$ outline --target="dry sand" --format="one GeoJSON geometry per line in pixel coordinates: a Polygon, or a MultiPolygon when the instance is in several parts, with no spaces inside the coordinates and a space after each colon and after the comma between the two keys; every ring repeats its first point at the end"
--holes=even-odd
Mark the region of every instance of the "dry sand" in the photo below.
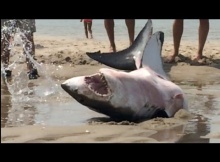
{"type": "MultiPolygon", "coordinates": [[[[55,126],[29,126],[10,128],[1,128],[1,140],[3,143],[12,142],[87,142],[96,142],[175,142],[183,135],[184,125],[191,117],[190,113],[185,111],[179,111],[174,118],[166,119],[159,118],[150,120],[139,124],[126,123],[126,122],[118,124],[113,122],[105,123],[94,122],[83,126],[65,126],[61,127],[55,126]],[[154,138],[163,130],[163,141],[160,141],[159,138],[154,138]]],[[[84,39],[72,40],[63,38],[35,37],[36,51],[36,55],[37,61],[49,66],[49,68],[53,68],[56,66],[62,66],[63,68],[50,74],[54,78],[58,78],[62,80],[75,76],[81,75],[90,74],[105,66],[89,58],[85,53],[101,50],[101,52],[108,52],[110,43],[98,41],[94,39],[84,39]]],[[[190,58],[196,54],[197,46],[197,42],[181,42],[180,52],[182,56],[176,59],[177,63],[175,64],[165,64],[165,70],[170,76],[172,81],[178,82],[191,81],[195,81],[201,84],[220,84],[220,51],[219,42],[215,41],[207,41],[204,51],[204,56],[208,57],[202,61],[203,66],[190,66],[190,58]]],[[[166,42],[165,40],[162,53],[164,59],[172,52],[173,46],[172,42],[166,42]]],[[[118,51],[127,47],[128,42],[124,41],[120,42],[116,42],[118,51]]],[[[210,134],[203,138],[215,137],[219,139],[219,133],[213,135],[210,134]]]]}

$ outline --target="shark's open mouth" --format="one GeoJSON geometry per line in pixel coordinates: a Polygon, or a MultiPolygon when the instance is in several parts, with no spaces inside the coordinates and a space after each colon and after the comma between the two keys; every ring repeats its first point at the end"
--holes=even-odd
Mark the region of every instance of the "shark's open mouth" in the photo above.
{"type": "Polygon", "coordinates": [[[97,95],[102,96],[106,96],[110,95],[110,90],[108,86],[107,82],[103,74],[101,73],[97,73],[95,74],[90,76],[86,76],[84,80],[85,80],[85,82],[89,89],[95,93],[97,95]]]}

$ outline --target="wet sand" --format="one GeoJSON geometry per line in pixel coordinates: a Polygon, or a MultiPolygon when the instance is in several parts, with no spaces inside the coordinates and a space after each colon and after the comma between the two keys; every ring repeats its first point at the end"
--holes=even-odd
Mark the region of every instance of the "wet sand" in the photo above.
{"type": "Polygon", "coordinates": [[[161,130],[168,130],[166,134],[167,138],[162,138],[163,140],[162,142],[177,142],[183,135],[183,125],[191,118],[191,114],[181,109],[174,118],[165,119],[159,118],[154,119],[137,124],[130,123],[125,121],[120,123],[116,122],[93,122],[87,125],[71,127],[69,126],[29,126],[10,128],[2,128],[2,134],[1,138],[2,142],[24,142],[28,143],[47,142],[67,142],[82,143],[86,142],[90,143],[97,142],[126,142],[139,142],[143,143],[148,142],[161,142],[153,138],[151,136],[155,134],[161,130]]]}
{"type": "MultiPolygon", "coordinates": [[[[187,136],[186,130],[190,127],[189,123],[195,119],[200,121],[200,123],[206,123],[207,120],[213,116],[205,116],[206,110],[205,108],[201,113],[203,117],[197,116],[191,112],[181,111],[176,114],[174,118],[166,119],[159,118],[136,124],[125,122],[119,123],[115,122],[97,121],[93,120],[84,124],[76,126],[68,126],[35,125],[29,125],[1,128],[1,141],[5,143],[10,142],[77,142],[81,143],[86,142],[146,142],[193,142],[191,136],[191,141],[182,138],[187,136]]],[[[74,40],[59,38],[37,37],[35,38],[36,50],[36,56],[38,63],[42,62],[49,76],[58,83],[60,83],[66,79],[76,76],[90,74],[95,72],[100,68],[105,66],[87,57],[86,52],[91,52],[100,50],[103,52],[107,52],[109,48],[108,42],[102,42],[94,40],[90,40],[82,39],[74,40]]],[[[173,64],[164,64],[165,70],[170,76],[172,81],[181,85],[184,91],[184,84],[195,84],[198,90],[191,90],[196,94],[206,95],[207,91],[202,91],[203,87],[213,85],[216,87],[216,91],[211,92],[217,99],[218,103],[216,107],[214,107],[219,109],[212,111],[218,113],[212,115],[219,115],[220,83],[220,48],[217,42],[207,41],[204,51],[204,54],[207,58],[202,62],[206,65],[198,66],[190,66],[190,60],[191,56],[195,55],[197,47],[197,42],[181,42],[180,52],[184,57],[177,59],[177,63],[173,64]]],[[[220,138],[220,131],[216,127],[214,131],[205,133],[200,135],[200,138],[206,139],[202,142],[212,139],[216,142],[219,142],[220,138]]],[[[165,42],[163,49],[163,58],[165,59],[172,51],[172,42],[165,42]]],[[[128,42],[124,41],[125,42],[116,42],[118,51],[127,47],[128,42]]],[[[38,84],[46,79],[40,70],[39,72],[41,76],[38,80],[34,80],[31,82],[38,84]]],[[[220,127],[219,120],[212,120],[211,122],[218,127],[220,127]]],[[[25,67],[24,62],[20,62],[19,66],[25,67]]],[[[13,55],[11,61],[15,60],[17,56],[13,55]]],[[[6,92],[2,92],[5,98],[6,92]]],[[[190,107],[194,106],[192,101],[190,107]]],[[[12,72],[16,74],[16,69],[12,72]]],[[[191,93],[188,97],[193,97],[191,93]]],[[[19,50],[19,45],[16,49],[19,50]]],[[[191,91],[187,90],[188,94],[191,91]]]]}

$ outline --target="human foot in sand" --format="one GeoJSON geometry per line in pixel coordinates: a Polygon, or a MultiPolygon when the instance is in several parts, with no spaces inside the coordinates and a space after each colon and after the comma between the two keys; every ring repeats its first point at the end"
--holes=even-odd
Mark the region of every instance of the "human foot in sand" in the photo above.
{"type": "Polygon", "coordinates": [[[110,52],[116,52],[116,46],[114,45],[110,45],[110,52]]]}
{"type": "Polygon", "coordinates": [[[198,54],[193,60],[197,61],[205,57],[201,54],[198,54]]]}
{"type": "Polygon", "coordinates": [[[181,62],[190,63],[191,61],[191,59],[190,58],[179,53],[178,55],[171,55],[166,58],[165,58],[164,62],[167,63],[176,63],[181,62]]]}
{"type": "Polygon", "coordinates": [[[173,55],[168,56],[164,61],[166,63],[175,63],[175,59],[178,55],[173,54],[173,55]]]}
{"type": "MultiPolygon", "coordinates": [[[[173,25],[173,36],[174,50],[174,54],[168,58],[168,60],[164,62],[171,63],[175,62],[175,57],[178,56],[180,44],[181,39],[183,32],[183,27],[184,23],[183,19],[175,19],[173,25]]],[[[205,43],[208,35],[209,29],[209,20],[207,19],[200,19],[200,22],[198,32],[199,37],[198,44],[198,54],[195,60],[200,60],[202,58],[202,54],[205,43]]]]}
{"type": "Polygon", "coordinates": [[[206,57],[201,55],[198,55],[191,60],[191,65],[205,65],[206,63],[206,57]]]}

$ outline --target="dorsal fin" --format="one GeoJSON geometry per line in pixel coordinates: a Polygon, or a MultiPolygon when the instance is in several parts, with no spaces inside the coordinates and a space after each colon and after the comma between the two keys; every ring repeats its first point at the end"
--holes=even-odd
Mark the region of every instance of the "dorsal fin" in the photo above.
{"type": "Polygon", "coordinates": [[[139,60],[141,60],[145,47],[150,38],[152,34],[152,21],[150,20],[149,19],[143,28],[139,33],[132,45],[130,47],[118,52],[104,53],[99,52],[101,51],[90,53],[92,52],[90,52],[85,53],[91,58],[99,62],[111,67],[122,70],[135,70],[136,68],[136,62],[139,60]]]}
{"type": "MultiPolygon", "coordinates": [[[[161,55],[162,49],[162,48],[164,40],[164,33],[160,31],[159,31],[155,33],[151,36],[151,37],[149,41],[148,41],[146,46],[144,52],[141,62],[141,67],[147,67],[146,66],[150,67],[150,68],[161,76],[167,79],[169,78],[166,74],[163,68],[162,53],[161,55]]],[[[136,67],[139,68],[141,68],[140,67],[136,67]]]]}

